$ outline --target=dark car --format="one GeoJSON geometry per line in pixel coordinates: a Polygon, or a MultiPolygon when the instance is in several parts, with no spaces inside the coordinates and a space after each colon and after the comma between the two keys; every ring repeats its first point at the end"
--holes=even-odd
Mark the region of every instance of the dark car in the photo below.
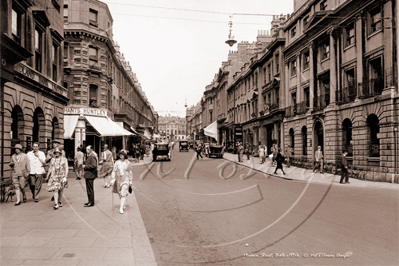
{"type": "Polygon", "coordinates": [[[186,140],[180,140],[179,143],[179,151],[181,152],[183,150],[189,151],[188,141],[186,140]]]}
{"type": "Polygon", "coordinates": [[[208,157],[214,156],[218,158],[223,158],[224,150],[224,146],[222,145],[211,144],[210,146],[209,144],[209,152],[208,157]]]}
{"type": "Polygon", "coordinates": [[[168,143],[157,143],[154,145],[153,154],[153,161],[155,161],[161,159],[170,161],[171,160],[171,156],[170,152],[169,145],[168,143]]]}

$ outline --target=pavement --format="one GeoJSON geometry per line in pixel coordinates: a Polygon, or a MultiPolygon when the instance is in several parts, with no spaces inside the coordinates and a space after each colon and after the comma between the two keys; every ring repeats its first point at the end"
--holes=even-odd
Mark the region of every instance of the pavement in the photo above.
{"type": "MultiPolygon", "coordinates": [[[[52,194],[43,189],[48,185],[44,184],[39,199],[39,203],[35,203],[28,188],[26,188],[27,202],[15,207],[16,198],[14,195],[13,202],[0,203],[0,210],[1,252],[0,265],[126,265],[149,266],[157,265],[153,252],[134,193],[127,197],[127,207],[124,214],[119,214],[119,197],[111,192],[111,188],[104,188],[104,181],[99,179],[94,181],[95,199],[95,206],[90,208],[82,206],[87,200],[84,180],[77,180],[74,172],[70,170],[68,178],[69,187],[64,190],[63,207],[53,211],[54,202],[50,201],[52,194]]],[[[134,167],[152,162],[152,157],[145,157],[142,162],[133,163],[134,167]]],[[[137,174],[134,178],[138,178],[137,174]]]]}
{"type": "Polygon", "coordinates": [[[340,175],[335,175],[328,173],[319,174],[319,171],[313,172],[312,170],[300,168],[292,166],[288,168],[286,165],[283,165],[286,174],[284,176],[280,169],[275,175],[274,172],[276,167],[272,165],[271,159],[268,157],[265,163],[261,164],[259,157],[255,157],[251,156],[249,161],[246,159],[246,155],[244,155],[244,161],[239,163],[237,154],[228,153],[224,153],[224,159],[234,162],[238,164],[266,174],[266,175],[278,178],[282,178],[290,180],[294,180],[306,182],[319,183],[332,184],[342,186],[367,187],[379,188],[384,189],[399,189],[399,184],[395,183],[379,182],[349,178],[349,184],[340,184],[340,175]]]}

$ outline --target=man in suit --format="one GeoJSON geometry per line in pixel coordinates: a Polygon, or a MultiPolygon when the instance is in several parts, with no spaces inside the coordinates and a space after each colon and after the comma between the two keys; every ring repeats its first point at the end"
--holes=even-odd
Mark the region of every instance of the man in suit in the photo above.
{"type": "Polygon", "coordinates": [[[95,203],[94,198],[94,179],[97,178],[97,163],[98,165],[96,153],[94,153],[91,144],[86,147],[87,158],[83,166],[84,170],[85,170],[84,175],[84,176],[86,183],[86,187],[88,198],[88,202],[83,205],[86,207],[93,207],[95,203]]]}
{"type": "Polygon", "coordinates": [[[316,169],[320,167],[320,173],[323,174],[324,165],[323,164],[323,154],[321,150],[321,146],[318,146],[318,150],[315,153],[315,162],[313,171],[314,173],[316,169]]]}
{"type": "Polygon", "coordinates": [[[341,175],[340,183],[343,183],[345,177],[345,181],[344,184],[347,183],[349,183],[348,168],[348,164],[346,156],[347,156],[347,152],[345,151],[343,151],[343,154],[341,158],[341,164],[342,168],[341,175]]]}

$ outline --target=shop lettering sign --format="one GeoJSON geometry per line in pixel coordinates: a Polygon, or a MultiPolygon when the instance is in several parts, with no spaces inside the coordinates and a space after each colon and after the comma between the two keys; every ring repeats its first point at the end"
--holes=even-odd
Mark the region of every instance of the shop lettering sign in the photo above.
{"type": "Polygon", "coordinates": [[[66,107],[64,110],[64,114],[71,114],[82,115],[101,116],[106,117],[107,115],[107,110],[96,108],[82,108],[66,107]]]}

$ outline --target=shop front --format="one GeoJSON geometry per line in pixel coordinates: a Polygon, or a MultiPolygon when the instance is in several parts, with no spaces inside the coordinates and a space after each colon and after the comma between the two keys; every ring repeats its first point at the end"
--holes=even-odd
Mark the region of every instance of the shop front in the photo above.
{"type": "Polygon", "coordinates": [[[68,156],[68,160],[73,160],[76,149],[80,146],[92,145],[94,151],[98,154],[100,153],[103,145],[108,144],[110,148],[114,147],[118,150],[126,148],[127,137],[133,135],[133,133],[128,131],[111,119],[109,111],[103,108],[71,107],[66,107],[64,110],[64,141],[65,151],[68,156]]]}

